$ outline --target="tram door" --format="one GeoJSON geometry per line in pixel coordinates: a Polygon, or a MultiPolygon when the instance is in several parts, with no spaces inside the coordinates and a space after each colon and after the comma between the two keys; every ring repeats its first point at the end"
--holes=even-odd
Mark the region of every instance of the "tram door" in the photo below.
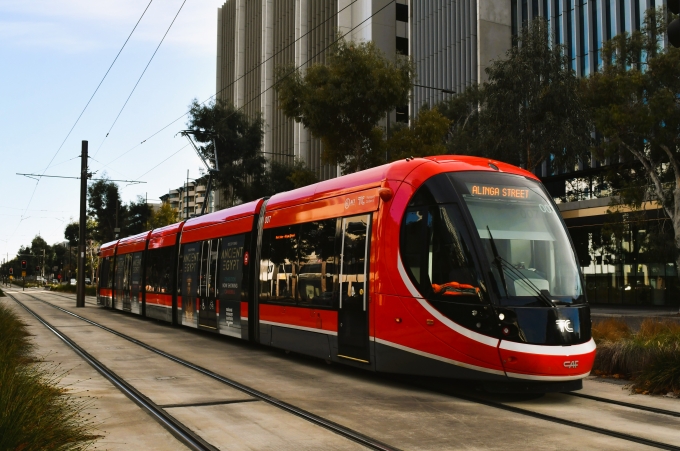
{"type": "Polygon", "coordinates": [[[211,329],[217,329],[217,285],[218,253],[219,241],[218,239],[202,241],[202,245],[199,292],[199,306],[198,323],[199,327],[203,327],[211,329]]]}
{"type": "Polygon", "coordinates": [[[368,300],[368,282],[369,240],[370,215],[362,215],[342,219],[341,234],[340,290],[339,297],[338,332],[338,357],[368,363],[369,359],[368,300]]]}

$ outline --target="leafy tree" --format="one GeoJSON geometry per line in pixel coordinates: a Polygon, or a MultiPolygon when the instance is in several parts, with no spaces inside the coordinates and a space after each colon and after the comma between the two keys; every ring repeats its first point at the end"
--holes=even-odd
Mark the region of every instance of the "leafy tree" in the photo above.
{"type": "MultiPolygon", "coordinates": [[[[669,47],[662,49],[660,44],[666,29],[661,11],[649,10],[642,30],[616,37],[603,46],[604,69],[583,81],[584,97],[592,110],[595,125],[604,138],[597,147],[600,158],[609,157],[626,161],[634,160],[639,164],[626,166],[621,173],[623,188],[620,192],[620,200],[640,209],[645,201],[654,200],[659,202],[670,219],[676,249],[680,249],[680,75],[680,49],[669,47]]],[[[680,267],[680,253],[676,253],[676,261],[680,267]]]]}
{"type": "Polygon", "coordinates": [[[132,201],[126,207],[126,211],[127,213],[122,236],[130,236],[142,233],[148,230],[147,225],[152,215],[152,207],[148,205],[144,197],[138,196],[136,202],[132,201]]]}
{"type": "MultiPolygon", "coordinates": [[[[94,280],[95,275],[98,264],[97,251],[101,243],[91,238],[96,234],[97,228],[97,224],[92,218],[88,218],[86,224],[86,266],[85,271],[90,274],[91,280],[94,280]]],[[[80,235],[79,234],[79,222],[74,221],[68,224],[64,231],[64,235],[71,247],[70,251],[76,256],[78,251],[74,251],[79,244],[80,235]]],[[[73,268],[77,268],[77,258],[71,257],[70,264],[73,268]]],[[[57,260],[53,266],[59,266],[61,260],[57,260]]],[[[68,253],[67,249],[61,253],[63,254],[68,253]]],[[[61,246],[54,246],[57,247],[61,248],[61,246]]]]}
{"type": "Polygon", "coordinates": [[[403,127],[395,132],[386,140],[385,145],[392,159],[396,160],[414,156],[426,156],[441,155],[446,153],[445,139],[450,127],[451,121],[445,117],[436,109],[430,109],[424,106],[419,112],[418,117],[412,121],[411,127],[403,127]]]}
{"type": "Polygon", "coordinates": [[[116,222],[118,209],[118,222],[120,229],[126,216],[126,208],[121,199],[118,186],[113,182],[106,180],[99,180],[88,186],[88,215],[96,221],[97,227],[93,234],[93,239],[103,243],[111,241],[115,238],[114,230],[116,222]]]}
{"type": "Polygon", "coordinates": [[[479,85],[472,85],[463,92],[439,104],[436,108],[443,116],[450,120],[450,133],[446,143],[447,153],[463,155],[485,155],[486,149],[482,133],[484,129],[480,129],[480,106],[483,102],[483,91],[479,85]]]}
{"type": "Polygon", "coordinates": [[[344,174],[384,163],[384,156],[381,152],[383,136],[382,131],[375,126],[390,111],[397,107],[408,103],[408,95],[414,80],[414,67],[408,59],[399,57],[394,62],[384,56],[373,42],[363,43],[348,42],[341,39],[332,47],[327,64],[312,65],[304,73],[290,66],[277,68],[277,90],[280,107],[285,115],[304,125],[316,137],[322,140],[324,147],[323,159],[326,163],[339,164],[344,174]]]}
{"type": "Polygon", "coordinates": [[[70,222],[66,227],[64,232],[64,236],[71,246],[77,246],[79,239],[79,222],[70,222]]]}
{"type": "Polygon", "coordinates": [[[310,185],[319,182],[318,178],[315,172],[308,168],[304,162],[305,161],[297,160],[293,164],[290,173],[286,178],[291,182],[294,188],[298,188],[310,185]]]}
{"type": "Polygon", "coordinates": [[[177,222],[177,214],[169,203],[163,202],[157,212],[152,210],[151,215],[147,222],[146,229],[154,229],[163,227],[177,222]]]}
{"type": "Polygon", "coordinates": [[[214,150],[216,142],[219,171],[216,177],[217,185],[229,194],[230,205],[234,205],[239,201],[246,202],[259,197],[256,187],[260,186],[265,169],[266,160],[261,153],[263,134],[263,120],[260,116],[252,119],[240,110],[236,109],[233,105],[218,101],[208,105],[201,105],[195,99],[191,106],[187,125],[191,131],[194,139],[201,144],[198,149],[207,159],[212,160],[215,154],[214,150]]]}
{"type": "Polygon", "coordinates": [[[551,38],[547,21],[537,18],[528,26],[523,28],[515,44],[506,54],[506,58],[494,62],[486,70],[488,81],[459,100],[455,98],[442,111],[449,113],[454,125],[453,149],[505,161],[517,165],[521,165],[533,172],[544,160],[558,168],[572,166],[580,159],[587,161],[591,144],[590,137],[592,128],[587,109],[582,101],[578,78],[570,68],[570,62],[563,47],[551,44],[551,38]],[[472,137],[476,142],[470,145],[464,141],[472,137]],[[470,104],[477,99],[478,105],[470,104]]]}
{"type": "Polygon", "coordinates": [[[288,191],[318,182],[318,179],[313,171],[309,169],[303,161],[299,160],[295,160],[293,164],[289,164],[273,161],[270,164],[263,179],[263,195],[273,195],[277,193],[288,191]]]}

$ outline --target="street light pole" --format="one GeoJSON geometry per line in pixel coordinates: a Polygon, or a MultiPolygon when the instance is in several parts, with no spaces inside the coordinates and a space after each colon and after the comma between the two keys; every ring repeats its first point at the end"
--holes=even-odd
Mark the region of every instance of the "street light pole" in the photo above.
{"type": "Polygon", "coordinates": [[[85,262],[86,240],[86,201],[87,191],[88,169],[88,141],[82,141],[81,160],[81,182],[80,205],[79,239],[78,248],[77,296],[76,301],[76,307],[85,307],[85,262]]]}

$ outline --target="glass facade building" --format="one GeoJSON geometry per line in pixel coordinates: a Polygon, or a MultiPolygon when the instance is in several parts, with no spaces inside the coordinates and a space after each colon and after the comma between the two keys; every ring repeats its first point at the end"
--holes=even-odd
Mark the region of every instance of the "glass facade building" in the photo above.
{"type": "Polygon", "coordinates": [[[512,19],[512,29],[515,36],[521,26],[536,17],[543,17],[549,21],[556,43],[565,46],[574,71],[580,76],[586,76],[600,68],[602,64],[601,53],[602,44],[616,35],[642,29],[646,9],[665,6],[667,0],[510,0],[512,19]]]}
{"type": "MultiPolygon", "coordinates": [[[[608,213],[611,198],[617,194],[601,182],[603,169],[614,162],[592,160],[590,164],[580,164],[574,171],[557,174],[548,174],[545,165],[539,175],[558,204],[576,249],[580,265],[585,278],[585,286],[588,299],[593,304],[656,306],[680,306],[680,288],[678,281],[675,246],[673,242],[671,221],[656,202],[645,202],[641,211],[634,211],[624,206],[619,208],[618,218],[608,213]]],[[[512,35],[517,36],[521,27],[536,17],[543,17],[548,21],[556,44],[564,45],[573,69],[578,76],[586,77],[602,68],[601,51],[604,42],[621,33],[637,31],[643,27],[646,9],[664,7],[667,0],[510,0],[512,35]]]]}

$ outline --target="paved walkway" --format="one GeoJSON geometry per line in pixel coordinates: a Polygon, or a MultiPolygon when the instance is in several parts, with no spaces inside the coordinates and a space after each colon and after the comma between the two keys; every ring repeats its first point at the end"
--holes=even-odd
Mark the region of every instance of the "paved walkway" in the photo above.
{"type": "Polygon", "coordinates": [[[623,320],[634,331],[638,330],[644,320],[649,319],[664,321],[671,321],[680,323],[680,316],[677,307],[653,307],[631,306],[591,306],[591,311],[592,317],[595,322],[610,318],[615,318],[623,320]]]}

